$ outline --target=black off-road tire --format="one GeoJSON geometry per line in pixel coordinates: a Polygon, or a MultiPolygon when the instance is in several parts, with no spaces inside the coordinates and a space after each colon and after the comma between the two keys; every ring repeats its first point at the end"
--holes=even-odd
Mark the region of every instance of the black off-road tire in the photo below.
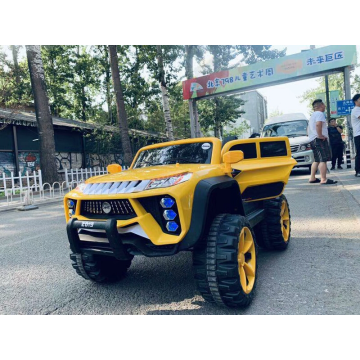
{"type": "Polygon", "coordinates": [[[198,289],[205,300],[211,303],[215,303],[221,306],[234,307],[245,307],[249,305],[253,299],[256,282],[256,271],[257,267],[256,256],[256,243],[254,239],[254,235],[248,222],[245,217],[234,214],[222,214],[215,217],[208,234],[206,244],[202,247],[194,249],[193,258],[194,274],[198,289]],[[253,259],[255,276],[251,290],[247,293],[244,291],[240,281],[238,255],[239,251],[239,237],[243,230],[247,229],[247,233],[253,243],[252,254],[247,254],[253,259]]]}
{"type": "Polygon", "coordinates": [[[102,283],[109,282],[113,282],[121,280],[125,275],[127,271],[131,264],[131,260],[123,261],[115,259],[117,258],[106,256],[102,256],[90,254],[85,254],[73,253],[69,255],[72,262],[72,267],[76,270],[77,274],[88,280],[95,282],[102,283]]]}
{"type": "Polygon", "coordinates": [[[265,249],[270,250],[284,250],[288,247],[291,237],[291,218],[289,204],[284,194],[279,197],[274,199],[264,200],[265,218],[255,229],[256,238],[258,246],[265,249]],[[288,221],[286,227],[288,227],[288,239],[285,238],[283,232],[283,223],[285,227],[285,223],[286,222],[282,223],[281,211],[282,203],[285,201],[288,212],[288,221]]]}
{"type": "Polygon", "coordinates": [[[193,252],[193,266],[194,276],[198,289],[204,300],[210,303],[216,303],[211,293],[207,277],[207,250],[206,246],[202,246],[194,249],[193,252]]]}

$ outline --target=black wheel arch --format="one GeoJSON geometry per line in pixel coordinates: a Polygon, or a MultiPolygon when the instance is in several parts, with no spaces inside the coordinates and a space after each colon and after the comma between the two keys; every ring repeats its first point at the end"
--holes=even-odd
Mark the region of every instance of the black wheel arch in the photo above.
{"type": "Polygon", "coordinates": [[[240,189],[237,181],[228,176],[220,176],[205,179],[200,181],[195,188],[192,211],[191,224],[189,229],[186,235],[180,244],[179,250],[184,250],[195,246],[207,233],[214,218],[219,214],[224,213],[245,215],[240,189]]]}

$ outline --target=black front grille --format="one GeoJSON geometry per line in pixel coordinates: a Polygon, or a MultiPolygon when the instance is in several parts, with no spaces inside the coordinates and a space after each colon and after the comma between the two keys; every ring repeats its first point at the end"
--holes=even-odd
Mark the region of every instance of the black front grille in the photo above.
{"type": "Polygon", "coordinates": [[[90,200],[86,200],[81,202],[81,215],[90,218],[99,218],[97,219],[105,218],[128,219],[136,216],[136,214],[128,199],[122,199],[120,200],[96,200],[94,201],[90,200]],[[112,210],[105,212],[103,208],[109,208],[109,204],[112,210]]]}

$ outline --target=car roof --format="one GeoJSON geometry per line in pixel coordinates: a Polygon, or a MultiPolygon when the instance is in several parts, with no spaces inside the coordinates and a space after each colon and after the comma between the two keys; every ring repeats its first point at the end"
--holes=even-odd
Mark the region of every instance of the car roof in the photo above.
{"type": "Polygon", "coordinates": [[[264,126],[271,124],[284,122],[300,120],[306,120],[308,121],[307,117],[302,113],[290,113],[292,114],[287,114],[276,116],[271,118],[267,121],[265,122],[264,126]]]}

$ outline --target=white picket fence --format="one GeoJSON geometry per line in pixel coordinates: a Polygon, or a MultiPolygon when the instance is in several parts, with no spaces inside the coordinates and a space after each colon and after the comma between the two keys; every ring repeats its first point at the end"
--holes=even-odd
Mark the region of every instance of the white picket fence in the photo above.
{"type": "MultiPolygon", "coordinates": [[[[3,206],[27,204],[30,203],[45,201],[50,199],[61,198],[69,191],[76,187],[80,183],[93,176],[103,175],[108,173],[106,168],[96,167],[98,168],[80,169],[73,169],[69,170],[65,169],[64,173],[65,179],[62,181],[56,182],[52,184],[42,182],[42,175],[41,170],[35,171],[31,174],[27,173],[24,177],[19,171],[19,176],[14,176],[13,172],[7,177],[4,172],[1,179],[0,177],[0,208],[3,206]]],[[[129,167],[123,167],[123,170],[127,170],[129,167]]]]}
{"type": "Polygon", "coordinates": [[[67,187],[74,183],[78,183],[84,181],[89,178],[93,176],[103,175],[108,173],[106,168],[94,167],[96,168],[82,169],[70,169],[72,170],[65,169],[64,174],[67,187]]]}
{"type": "MultiPolygon", "coordinates": [[[[71,170],[65,169],[64,171],[65,181],[68,187],[69,187],[71,183],[78,183],[84,181],[90,177],[108,174],[107,168],[102,167],[94,167],[96,168],[74,169],[69,169],[71,170]]],[[[130,167],[122,166],[122,171],[124,171],[128,169],[130,167]]]]}

